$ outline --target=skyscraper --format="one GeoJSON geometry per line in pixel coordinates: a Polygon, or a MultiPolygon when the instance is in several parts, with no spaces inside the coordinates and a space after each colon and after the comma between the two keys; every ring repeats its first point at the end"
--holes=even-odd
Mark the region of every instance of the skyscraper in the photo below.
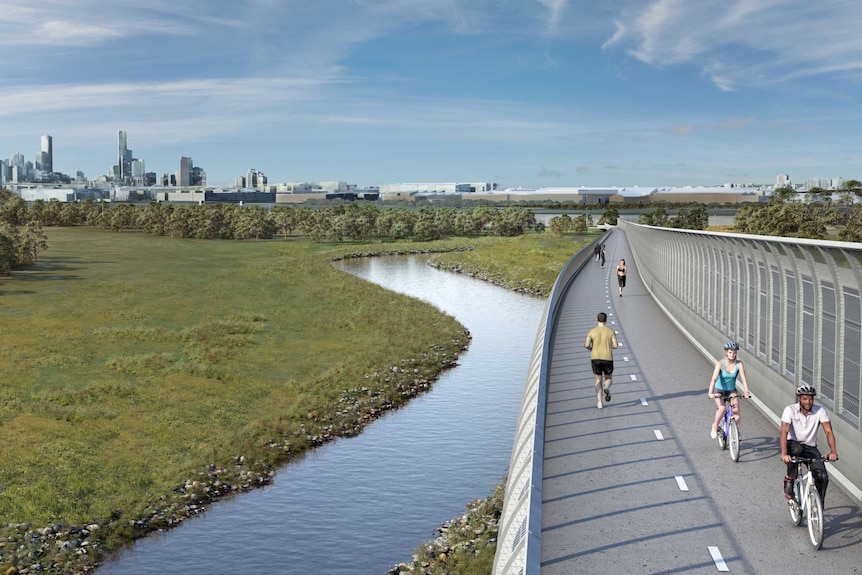
{"type": "Polygon", "coordinates": [[[43,135],[41,138],[41,149],[40,156],[41,170],[46,173],[50,174],[53,173],[53,159],[52,136],[48,135],[43,135]]]}
{"type": "Polygon", "coordinates": [[[181,157],[180,162],[180,167],[177,173],[177,185],[182,187],[191,185],[191,174],[193,163],[191,157],[181,157]]]}
{"type": "Polygon", "coordinates": [[[132,154],[132,150],[128,149],[127,142],[127,132],[122,130],[118,132],[118,157],[117,172],[119,180],[124,182],[132,178],[131,170],[132,154]]]}

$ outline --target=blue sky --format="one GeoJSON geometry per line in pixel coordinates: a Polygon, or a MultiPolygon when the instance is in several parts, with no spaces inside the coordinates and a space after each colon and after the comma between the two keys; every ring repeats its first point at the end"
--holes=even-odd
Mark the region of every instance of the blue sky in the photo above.
{"type": "Polygon", "coordinates": [[[54,169],[71,174],[82,169],[90,179],[106,173],[116,161],[117,130],[127,130],[129,146],[158,175],[176,170],[183,155],[206,170],[210,185],[231,184],[251,167],[266,173],[270,182],[343,180],[361,186],[402,182],[494,181],[505,187],[710,185],[726,183],[774,183],[776,174],[788,173],[794,181],[833,177],[862,179],[862,4],[855,0],[300,0],[111,0],[4,0],[0,14],[0,159],[20,152],[33,162],[43,133],[54,136],[54,169]]]}

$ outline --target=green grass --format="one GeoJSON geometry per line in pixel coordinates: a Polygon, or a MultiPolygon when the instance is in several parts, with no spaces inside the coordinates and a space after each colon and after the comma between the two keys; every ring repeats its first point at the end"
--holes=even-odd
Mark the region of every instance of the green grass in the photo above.
{"type": "Polygon", "coordinates": [[[601,232],[593,231],[583,236],[569,236],[557,237],[549,233],[537,234],[508,238],[480,238],[472,243],[476,249],[466,252],[454,252],[435,255],[432,259],[433,264],[440,268],[467,274],[513,290],[543,295],[548,295],[562,268],[567,260],[601,232]]]}
{"type": "MultiPolygon", "coordinates": [[[[26,523],[32,526],[101,524],[101,543],[110,549],[122,539],[153,528],[147,523],[130,530],[127,523],[171,507],[177,487],[216,470],[222,483],[247,484],[248,471],[264,477],[273,466],[332,436],[353,434],[381,410],[404,402],[455,358],[468,341],[462,326],[430,305],[390,292],[338,270],[329,263],[329,248],[301,240],[254,242],[180,240],[133,233],[115,233],[83,228],[48,229],[49,247],[37,265],[0,280],[0,442],[4,447],[0,467],[0,528],[13,533],[26,523]],[[410,367],[410,373],[386,377],[393,367],[410,367]],[[233,465],[239,455],[246,457],[242,466],[233,465]]],[[[0,567],[23,561],[5,545],[0,545],[0,567]]]]}
{"type": "Polygon", "coordinates": [[[46,573],[66,573],[98,562],[105,552],[153,529],[169,526],[195,512],[197,503],[268,481],[277,465],[329,439],[353,435],[383,411],[398,406],[426,388],[468,343],[463,327],[430,305],[390,292],[333,268],[329,260],[359,253],[470,249],[435,255],[447,265],[485,274],[502,285],[551,286],[566,260],[581,246],[583,238],[556,238],[547,234],[515,238],[470,238],[427,243],[317,244],[301,239],[251,242],[174,239],[135,233],[116,233],[86,228],[48,228],[49,248],[35,265],[0,279],[0,443],[0,568],[40,563],[46,573]],[[61,542],[81,538],[73,531],[91,523],[100,527],[89,535],[88,553],[63,552],[61,542]],[[60,525],[58,532],[44,531],[49,525],[60,525]]]}

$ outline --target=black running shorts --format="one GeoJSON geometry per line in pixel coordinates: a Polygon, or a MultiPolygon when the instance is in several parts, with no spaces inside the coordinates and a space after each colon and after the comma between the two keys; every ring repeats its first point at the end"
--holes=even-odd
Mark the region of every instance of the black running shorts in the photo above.
{"type": "Polygon", "coordinates": [[[604,375],[608,376],[612,375],[613,371],[613,360],[597,360],[593,359],[595,360],[591,360],[592,370],[595,375],[604,375]]]}

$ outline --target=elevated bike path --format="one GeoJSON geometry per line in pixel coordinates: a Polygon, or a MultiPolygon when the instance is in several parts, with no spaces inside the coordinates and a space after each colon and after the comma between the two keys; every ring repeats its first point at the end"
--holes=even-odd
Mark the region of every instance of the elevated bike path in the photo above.
{"type": "MultiPolygon", "coordinates": [[[[820,551],[811,549],[804,526],[793,527],[781,489],[785,466],[780,460],[776,424],[742,399],[741,446],[738,464],[708,436],[716,404],[706,396],[713,365],[676,328],[643,287],[624,232],[615,229],[606,242],[607,258],[604,269],[594,259],[580,272],[567,293],[553,337],[545,426],[542,492],[541,575],[603,574],[742,573],[792,573],[815,569],[820,572],[862,573],[862,512],[833,482],[826,497],[825,541],[820,551]],[[596,325],[596,314],[602,310],[609,315],[608,325],[616,330],[620,348],[615,350],[612,401],[597,409],[589,353],[583,346],[587,331],[596,325]],[[628,285],[619,297],[615,269],[622,257],[628,264],[628,285]]],[[[757,381],[748,381],[756,397],[757,381]]]]}

